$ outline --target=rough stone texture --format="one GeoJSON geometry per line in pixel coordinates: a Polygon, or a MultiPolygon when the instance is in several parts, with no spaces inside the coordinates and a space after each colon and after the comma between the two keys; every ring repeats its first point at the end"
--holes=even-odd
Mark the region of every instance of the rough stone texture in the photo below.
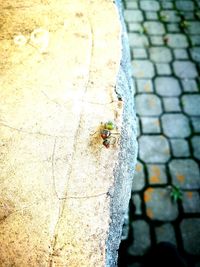
{"type": "Polygon", "coordinates": [[[198,76],[198,74],[195,64],[189,61],[175,61],[174,63],[173,61],[173,66],[175,74],[180,78],[184,78],[184,79],[188,78],[189,79],[194,78],[198,76]]]}
{"type": "Polygon", "coordinates": [[[191,131],[189,126],[189,122],[188,118],[184,115],[180,113],[181,114],[164,114],[161,118],[163,129],[164,132],[166,136],[171,137],[180,137],[178,138],[184,137],[182,138],[187,137],[190,135],[191,131]]]}
{"type": "Polygon", "coordinates": [[[169,165],[170,175],[171,173],[173,183],[181,188],[186,189],[199,189],[200,185],[200,176],[198,164],[193,160],[191,159],[174,159],[176,160],[172,160],[169,165]]]}
{"type": "Polygon", "coordinates": [[[176,245],[176,241],[175,232],[173,226],[169,223],[165,223],[167,224],[164,224],[160,226],[155,228],[156,234],[156,239],[157,243],[162,242],[169,242],[175,245],[176,245]]]}
{"type": "Polygon", "coordinates": [[[146,212],[147,216],[151,219],[155,219],[163,221],[172,221],[176,219],[178,215],[178,211],[177,204],[172,202],[170,196],[169,192],[167,189],[163,188],[158,188],[148,187],[144,193],[144,199],[146,207],[146,212]]]}
{"type": "Polygon", "coordinates": [[[159,118],[151,117],[153,118],[149,117],[141,117],[142,131],[144,133],[160,133],[161,131],[160,127],[160,123],[158,119],[159,118]]]}
{"type": "Polygon", "coordinates": [[[165,47],[151,47],[149,50],[151,60],[157,62],[170,62],[172,59],[172,57],[170,49],[165,47]]]}
{"type": "Polygon", "coordinates": [[[117,251],[120,241],[124,214],[128,207],[133,171],[125,162],[134,162],[137,150],[132,137],[136,135],[134,126],[135,122],[133,110],[133,91],[127,53],[128,49],[121,41],[121,27],[117,10],[112,1],[72,1],[67,0],[38,2],[28,1],[12,1],[8,0],[0,3],[2,26],[0,35],[1,43],[0,52],[2,56],[0,65],[1,77],[0,83],[1,96],[4,100],[1,110],[1,129],[2,147],[1,152],[0,207],[0,241],[0,266],[7,266],[87,266],[116,266],[117,251]],[[100,123],[111,119],[118,125],[121,136],[120,146],[116,145],[107,150],[102,145],[102,141],[99,136],[100,123]],[[18,45],[13,39],[20,31],[29,40],[25,45],[18,45]],[[114,87],[124,100],[124,105],[118,101],[114,87]],[[39,27],[45,29],[42,33],[32,32],[39,27]],[[126,126],[121,127],[121,120],[126,126]]]}
{"type": "Polygon", "coordinates": [[[162,163],[167,162],[170,156],[169,145],[167,139],[163,136],[156,136],[150,135],[152,136],[146,136],[144,135],[139,138],[139,157],[147,163],[162,163]]]}
{"type": "Polygon", "coordinates": [[[184,111],[189,115],[200,116],[200,107],[199,109],[200,103],[200,95],[198,94],[195,94],[191,95],[183,95],[182,98],[182,102],[184,111]]]}
{"type": "Polygon", "coordinates": [[[171,139],[172,153],[174,157],[188,157],[190,154],[188,142],[184,139],[171,139]]]}
{"type": "Polygon", "coordinates": [[[132,190],[133,192],[135,191],[142,190],[145,184],[145,180],[144,169],[143,164],[139,162],[137,162],[135,172],[134,178],[132,186],[132,190]]]}
{"type": "Polygon", "coordinates": [[[134,242],[133,242],[132,246],[129,247],[129,253],[132,255],[138,255],[142,256],[150,246],[150,241],[149,234],[150,236],[149,226],[145,221],[141,220],[137,220],[132,223],[133,235],[134,242]]]}
{"type": "Polygon", "coordinates": [[[161,106],[161,102],[157,95],[151,94],[141,94],[136,96],[136,109],[138,114],[142,116],[151,116],[160,115],[162,112],[161,106]]]}
{"type": "Polygon", "coordinates": [[[182,235],[184,247],[185,251],[191,254],[195,255],[199,255],[200,253],[200,226],[199,228],[200,223],[200,219],[198,218],[193,218],[189,219],[185,219],[181,222],[180,227],[182,235]]]}
{"type": "Polygon", "coordinates": [[[155,80],[155,87],[156,91],[159,95],[166,96],[176,96],[180,95],[181,91],[180,86],[177,79],[176,79],[172,77],[157,77],[155,80]]]}
{"type": "Polygon", "coordinates": [[[193,138],[192,136],[191,142],[192,140],[193,153],[195,157],[195,158],[200,159],[200,136],[194,136],[193,138]]]}
{"type": "Polygon", "coordinates": [[[147,165],[148,173],[148,179],[150,184],[166,184],[167,182],[166,168],[165,165],[161,164],[149,164],[147,165]]]}
{"type": "Polygon", "coordinates": [[[188,192],[183,192],[183,197],[182,202],[183,208],[185,213],[200,213],[200,199],[199,192],[195,191],[186,191],[188,192]]]}

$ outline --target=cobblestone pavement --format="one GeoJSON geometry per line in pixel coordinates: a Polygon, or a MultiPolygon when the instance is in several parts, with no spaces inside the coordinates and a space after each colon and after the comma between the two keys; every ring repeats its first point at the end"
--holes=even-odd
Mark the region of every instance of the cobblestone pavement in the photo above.
{"type": "Polygon", "coordinates": [[[130,204],[130,223],[128,239],[122,242],[121,249],[121,266],[135,267],[140,265],[142,257],[150,246],[161,241],[168,241],[176,245],[185,256],[192,266],[200,267],[200,174],[199,170],[200,150],[200,80],[199,76],[200,70],[200,1],[196,0],[137,0],[124,0],[124,15],[128,31],[131,52],[134,80],[136,91],[135,97],[136,109],[138,117],[138,136],[139,150],[138,161],[132,189],[132,196],[130,204]],[[178,193],[182,193],[182,200],[173,201],[171,194],[175,185],[179,187],[178,193]]]}

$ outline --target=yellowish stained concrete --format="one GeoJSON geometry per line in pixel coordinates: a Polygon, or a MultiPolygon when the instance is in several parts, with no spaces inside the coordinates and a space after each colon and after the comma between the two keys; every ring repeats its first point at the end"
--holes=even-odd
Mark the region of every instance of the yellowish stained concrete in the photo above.
{"type": "Polygon", "coordinates": [[[12,266],[23,267],[31,266],[84,267],[105,266],[105,245],[110,219],[110,198],[108,193],[114,182],[113,169],[117,162],[119,146],[116,144],[109,149],[104,148],[99,133],[101,122],[112,120],[119,128],[114,130],[120,133],[122,107],[122,102],[117,100],[114,91],[121,56],[120,25],[116,8],[111,0],[33,0],[0,0],[0,97],[1,101],[0,114],[0,223],[0,267],[12,266]]]}

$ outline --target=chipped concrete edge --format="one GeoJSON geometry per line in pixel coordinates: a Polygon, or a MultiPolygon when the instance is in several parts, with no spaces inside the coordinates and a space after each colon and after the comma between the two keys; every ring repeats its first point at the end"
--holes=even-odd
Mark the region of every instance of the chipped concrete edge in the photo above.
{"type": "Polygon", "coordinates": [[[137,135],[137,127],[134,103],[134,88],[132,78],[132,74],[129,44],[123,14],[123,8],[121,0],[116,0],[115,3],[118,11],[122,29],[121,35],[122,49],[122,55],[118,77],[117,76],[116,93],[124,100],[123,123],[122,128],[120,150],[118,163],[115,167],[114,172],[115,182],[111,197],[111,206],[110,213],[111,221],[108,234],[108,238],[106,244],[106,267],[113,267],[117,266],[118,252],[119,246],[121,241],[122,231],[125,216],[128,211],[128,206],[131,195],[131,190],[135,167],[138,148],[136,137],[137,135]]]}

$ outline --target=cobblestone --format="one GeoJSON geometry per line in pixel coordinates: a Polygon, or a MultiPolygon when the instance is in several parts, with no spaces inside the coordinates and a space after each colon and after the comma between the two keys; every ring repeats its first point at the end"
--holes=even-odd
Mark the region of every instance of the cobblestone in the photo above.
{"type": "Polygon", "coordinates": [[[188,192],[183,192],[183,197],[182,202],[183,208],[185,213],[200,213],[200,197],[198,192],[196,191],[186,191],[188,192]]]}
{"type": "Polygon", "coordinates": [[[162,242],[169,242],[175,245],[176,245],[176,241],[175,232],[173,227],[170,223],[166,223],[160,226],[161,227],[157,227],[155,228],[156,234],[156,239],[157,243],[162,242]]]}
{"type": "Polygon", "coordinates": [[[129,43],[131,47],[144,47],[148,45],[148,41],[147,37],[138,33],[129,33],[128,35],[129,39],[129,43]]]}
{"type": "Polygon", "coordinates": [[[180,113],[178,114],[164,114],[161,119],[163,128],[163,130],[166,136],[174,138],[182,138],[187,137],[190,135],[191,131],[189,126],[189,122],[188,118],[184,115],[180,113]]]}
{"type": "Polygon", "coordinates": [[[170,157],[169,145],[167,140],[165,137],[161,136],[154,135],[148,136],[149,135],[144,135],[139,138],[139,156],[144,162],[149,163],[163,163],[167,162],[170,157]]]}
{"type": "Polygon", "coordinates": [[[139,22],[143,21],[143,15],[141,11],[139,10],[125,10],[124,13],[125,21],[128,22],[139,22]]]}
{"type": "Polygon", "coordinates": [[[167,28],[168,32],[172,33],[171,32],[173,33],[180,32],[180,29],[179,24],[175,23],[169,23],[168,25],[167,23],[167,28]]]}
{"type": "Polygon", "coordinates": [[[146,221],[141,220],[137,220],[132,223],[133,235],[134,242],[133,242],[132,246],[129,247],[129,254],[134,255],[140,255],[140,256],[144,255],[144,254],[149,247],[151,243],[150,240],[150,233],[149,226],[146,221]]]}
{"type": "Polygon", "coordinates": [[[182,83],[183,91],[186,92],[198,92],[198,86],[195,80],[191,79],[190,80],[186,79],[185,79],[181,81],[182,83]]]}
{"type": "Polygon", "coordinates": [[[175,74],[180,78],[188,78],[188,79],[197,77],[198,75],[198,74],[195,64],[189,61],[175,61],[174,63],[173,61],[173,66],[175,74]]]}
{"type": "Polygon", "coordinates": [[[132,197],[132,201],[135,208],[135,214],[137,215],[141,215],[142,214],[141,205],[141,199],[139,194],[134,194],[132,197]]]}
{"type": "Polygon", "coordinates": [[[191,1],[186,1],[178,0],[180,1],[176,1],[176,5],[177,9],[184,11],[190,11],[194,10],[194,3],[191,1]]]}
{"type": "Polygon", "coordinates": [[[163,37],[161,36],[150,36],[151,43],[152,45],[156,45],[159,46],[164,44],[163,37]]]}
{"type": "Polygon", "coordinates": [[[165,9],[173,9],[174,6],[172,2],[163,1],[162,4],[162,8],[165,9]]]}
{"type": "Polygon", "coordinates": [[[179,96],[181,92],[180,86],[179,85],[178,80],[172,77],[157,77],[155,80],[155,89],[158,94],[162,96],[179,96]]]}
{"type": "Polygon", "coordinates": [[[180,21],[180,17],[178,15],[176,11],[172,10],[165,10],[160,12],[161,18],[163,20],[167,22],[172,22],[170,23],[174,22],[178,22],[180,21]]]}
{"type": "Polygon", "coordinates": [[[188,47],[188,42],[186,36],[183,34],[173,33],[175,34],[167,34],[168,40],[168,45],[171,47],[176,48],[176,47],[180,48],[184,48],[188,47]]]}
{"type": "Polygon", "coordinates": [[[142,93],[146,92],[145,93],[153,92],[153,87],[152,80],[146,79],[138,79],[137,82],[137,86],[138,92],[142,93]]]}
{"type": "Polygon", "coordinates": [[[170,162],[169,167],[172,178],[173,183],[183,189],[199,189],[200,187],[200,177],[198,164],[193,160],[191,159],[175,159],[170,162]]]}
{"type": "Polygon", "coordinates": [[[142,128],[142,132],[145,133],[160,133],[161,129],[160,131],[160,124],[158,118],[152,117],[153,118],[149,117],[141,117],[142,128]]]}
{"type": "Polygon", "coordinates": [[[176,59],[188,59],[188,54],[186,49],[174,49],[174,55],[176,59]]]}
{"type": "Polygon", "coordinates": [[[194,157],[200,160],[200,136],[193,136],[191,140],[192,142],[193,151],[194,157]]]}
{"type": "Polygon", "coordinates": [[[200,62],[200,47],[194,47],[190,49],[191,56],[194,61],[200,62]]]}
{"type": "Polygon", "coordinates": [[[132,190],[133,192],[137,191],[142,190],[145,184],[145,181],[144,168],[142,163],[138,161],[136,167],[135,173],[132,186],[132,190]]]}
{"type": "Polygon", "coordinates": [[[177,97],[165,97],[164,99],[163,97],[164,110],[167,112],[177,112],[181,111],[179,100],[179,98],[177,97]]]}
{"type": "Polygon", "coordinates": [[[196,133],[200,133],[200,117],[192,117],[191,119],[194,132],[196,133]]]}
{"type": "Polygon", "coordinates": [[[164,221],[172,221],[176,219],[178,215],[178,210],[177,205],[176,203],[172,203],[170,196],[169,190],[168,190],[164,188],[157,188],[149,187],[144,193],[144,199],[146,207],[146,213],[149,218],[164,221]]]}
{"type": "Polygon", "coordinates": [[[138,33],[142,32],[142,28],[143,29],[141,24],[137,23],[128,23],[128,26],[129,32],[138,32],[138,33]]]}
{"type": "Polygon", "coordinates": [[[158,15],[157,12],[147,11],[146,10],[145,15],[146,19],[149,20],[157,20],[158,19],[158,15]]]}
{"type": "Polygon", "coordinates": [[[132,62],[133,68],[133,76],[136,78],[150,78],[154,77],[155,73],[154,68],[152,63],[147,60],[135,60],[132,62]]]}
{"type": "Polygon", "coordinates": [[[200,22],[195,22],[197,21],[193,22],[190,22],[188,29],[189,33],[194,34],[200,34],[200,22]]]}
{"type": "Polygon", "coordinates": [[[140,6],[142,10],[149,11],[158,11],[160,8],[159,3],[157,1],[153,1],[149,0],[148,1],[142,0],[140,2],[140,6]]]}
{"type": "Polygon", "coordinates": [[[147,29],[148,34],[157,35],[161,35],[165,33],[165,30],[163,24],[159,22],[149,21],[148,22],[144,22],[144,26],[146,30],[147,29]]]}
{"type": "Polygon", "coordinates": [[[162,62],[166,63],[171,61],[172,59],[172,57],[170,49],[169,49],[165,47],[151,47],[149,50],[150,57],[152,61],[158,62],[162,62]]]}
{"type": "Polygon", "coordinates": [[[193,94],[191,95],[184,95],[182,96],[182,100],[183,108],[186,114],[187,113],[189,115],[200,116],[200,95],[198,94],[193,94]]]}
{"type": "Polygon", "coordinates": [[[148,173],[148,178],[149,182],[151,185],[156,184],[166,184],[167,182],[166,168],[164,164],[149,164],[147,165],[148,173]]]}
{"type": "Polygon", "coordinates": [[[184,139],[171,139],[172,153],[174,157],[188,157],[190,154],[188,142],[184,139]]]}
{"type": "Polygon", "coordinates": [[[156,70],[158,75],[170,75],[171,73],[171,69],[169,64],[165,63],[156,63],[156,70]]]}
{"type": "Polygon", "coordinates": [[[145,49],[143,48],[136,48],[132,50],[133,54],[133,60],[134,58],[137,59],[146,59],[147,57],[147,53],[145,49]]]}
{"type": "Polygon", "coordinates": [[[180,227],[183,240],[184,248],[186,251],[187,252],[194,255],[200,255],[200,226],[199,228],[200,222],[200,218],[193,218],[189,219],[185,219],[181,222],[180,227]]]}
{"type": "Polygon", "coordinates": [[[156,95],[152,94],[140,94],[136,96],[136,109],[138,114],[142,116],[151,116],[160,115],[162,112],[161,106],[161,102],[159,98],[156,95]]]}
{"type": "Polygon", "coordinates": [[[125,6],[126,6],[127,9],[137,9],[138,7],[138,3],[133,1],[131,2],[126,2],[125,6]]]}
{"type": "Polygon", "coordinates": [[[190,38],[190,40],[193,46],[200,45],[200,35],[191,35],[190,38]]]}

